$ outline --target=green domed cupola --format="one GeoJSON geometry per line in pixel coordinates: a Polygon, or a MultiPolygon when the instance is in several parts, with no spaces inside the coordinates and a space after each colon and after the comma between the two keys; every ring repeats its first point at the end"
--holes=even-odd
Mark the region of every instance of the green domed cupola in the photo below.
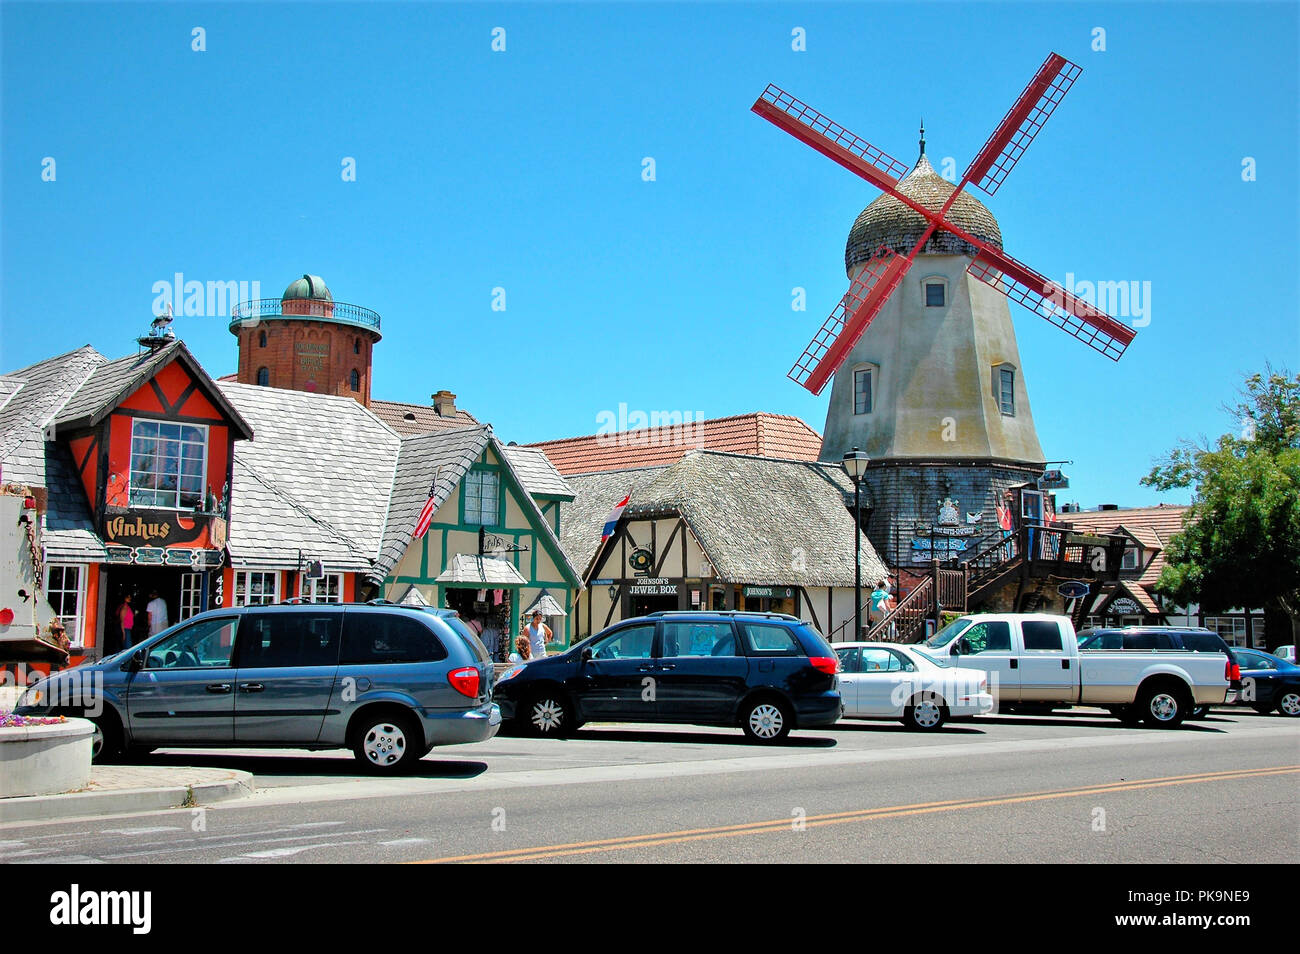
{"type": "Polygon", "coordinates": [[[333,301],[332,295],[321,276],[304,274],[302,278],[294,281],[285,289],[280,301],[299,299],[320,300],[333,301]]]}

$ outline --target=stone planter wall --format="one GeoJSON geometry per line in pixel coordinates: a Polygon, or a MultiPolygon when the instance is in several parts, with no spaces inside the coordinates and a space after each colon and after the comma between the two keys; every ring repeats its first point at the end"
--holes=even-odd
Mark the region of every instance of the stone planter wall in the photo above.
{"type": "Polygon", "coordinates": [[[69,719],[65,723],[15,728],[0,728],[0,797],[55,794],[84,788],[90,779],[93,724],[86,719],[69,719]]]}

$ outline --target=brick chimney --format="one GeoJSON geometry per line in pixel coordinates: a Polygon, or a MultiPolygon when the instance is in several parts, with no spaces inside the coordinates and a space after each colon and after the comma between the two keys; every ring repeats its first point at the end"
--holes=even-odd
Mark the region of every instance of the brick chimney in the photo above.
{"type": "Polygon", "coordinates": [[[457,414],[455,403],[456,394],[444,389],[439,391],[432,395],[433,405],[436,413],[440,416],[449,418],[453,417],[457,414]]]}

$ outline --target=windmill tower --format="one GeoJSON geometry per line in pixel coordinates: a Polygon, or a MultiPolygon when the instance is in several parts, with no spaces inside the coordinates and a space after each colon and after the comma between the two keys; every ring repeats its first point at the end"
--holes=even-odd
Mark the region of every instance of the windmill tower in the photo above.
{"type": "Polygon", "coordinates": [[[871,500],[867,532],[877,550],[896,566],[959,557],[969,544],[998,531],[997,510],[1008,488],[1036,479],[1043,472],[1044,456],[1036,434],[1007,298],[1017,301],[1115,361],[1136,333],[1005,253],[998,224],[987,208],[964,190],[970,183],[993,195],[1081,71],[1061,56],[1051,53],[955,186],[938,175],[926,158],[923,127],[920,156],[911,169],[778,88],[769,85],[752,110],[885,192],[862,211],[850,233],[844,259],[851,287],[788,374],[816,395],[834,378],[820,459],[835,463],[855,447],[872,458],[866,486],[871,500]]]}

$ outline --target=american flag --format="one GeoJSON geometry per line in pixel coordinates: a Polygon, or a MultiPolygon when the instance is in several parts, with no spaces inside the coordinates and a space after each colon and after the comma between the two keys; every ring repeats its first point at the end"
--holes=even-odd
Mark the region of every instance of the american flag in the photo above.
{"type": "Polygon", "coordinates": [[[436,509],[435,498],[437,484],[436,479],[430,488],[429,495],[420,513],[414,532],[414,539],[420,539],[426,532],[436,509]]]}

